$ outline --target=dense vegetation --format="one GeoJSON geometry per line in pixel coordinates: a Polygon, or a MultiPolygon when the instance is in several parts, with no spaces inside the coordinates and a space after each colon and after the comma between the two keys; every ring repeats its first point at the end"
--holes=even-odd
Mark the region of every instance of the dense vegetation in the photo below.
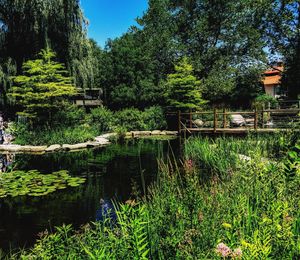
{"type": "MultiPolygon", "coordinates": [[[[291,99],[298,99],[300,91],[300,0],[294,0],[198,0],[194,1],[150,0],[148,9],[127,32],[118,38],[108,40],[103,50],[87,36],[88,22],[82,11],[79,0],[0,0],[0,111],[11,117],[13,122],[5,127],[5,131],[13,134],[16,144],[42,145],[84,142],[106,132],[122,133],[133,130],[166,129],[165,112],[178,110],[182,111],[208,109],[213,107],[248,108],[253,105],[260,109],[264,102],[277,102],[262,93],[261,74],[274,60],[283,59],[285,68],[282,84],[291,99]],[[74,97],[84,90],[99,90],[104,106],[88,109],[74,105],[74,97]]],[[[286,133],[282,135],[251,136],[245,139],[219,138],[215,139],[193,138],[186,141],[182,162],[174,162],[173,158],[160,162],[160,173],[145,197],[137,195],[125,204],[116,204],[116,220],[107,215],[105,221],[86,225],[79,233],[69,226],[57,227],[57,233],[44,235],[32,249],[9,255],[9,259],[99,259],[103,258],[112,259],[212,259],[220,257],[251,259],[300,259],[299,244],[300,221],[299,210],[300,159],[299,135],[286,133]]],[[[46,194],[67,186],[76,186],[85,180],[72,178],[64,172],[48,175],[41,175],[35,171],[23,172],[14,171],[0,175],[0,197],[30,194],[34,196],[46,194]],[[42,182],[50,186],[39,187],[42,182]]],[[[1,144],[4,125],[1,114],[1,144]]]]}
{"type": "Polygon", "coordinates": [[[137,20],[139,27],[132,26],[123,36],[114,40],[109,40],[103,50],[98,47],[95,42],[87,39],[86,32],[88,23],[81,10],[78,0],[49,0],[45,1],[35,0],[22,1],[1,0],[0,5],[0,85],[1,103],[7,107],[10,102],[6,94],[12,85],[11,76],[21,74],[23,62],[36,57],[40,50],[49,47],[58,54],[58,61],[65,64],[77,87],[86,88],[102,87],[104,104],[113,110],[122,108],[133,107],[143,109],[154,104],[169,105],[163,94],[168,75],[174,72],[174,66],[185,56],[194,68],[197,79],[201,81],[201,90],[204,99],[212,103],[226,103],[236,106],[246,106],[261,92],[260,77],[262,71],[271,60],[281,56],[287,69],[282,83],[289,91],[290,98],[296,98],[299,93],[298,77],[299,73],[299,28],[300,24],[299,1],[269,1],[236,0],[212,2],[206,0],[192,1],[149,0],[149,9],[137,20]]]}
{"type": "Polygon", "coordinates": [[[118,259],[122,258],[133,259],[173,259],[177,258],[216,259],[220,257],[251,259],[299,259],[299,183],[300,155],[299,136],[291,135],[276,135],[263,138],[253,136],[246,139],[219,138],[215,140],[194,138],[187,140],[183,164],[178,167],[172,163],[160,162],[160,174],[156,183],[150,188],[147,197],[137,198],[117,207],[117,223],[108,217],[104,222],[87,225],[76,235],[70,226],[59,227],[55,234],[45,234],[32,250],[23,252],[13,257],[53,259],[68,258],[84,259],[88,257],[92,259],[118,259]],[[246,160],[238,156],[246,151],[252,157],[246,160]],[[268,157],[262,160],[262,156],[268,157]],[[278,159],[274,160],[275,155],[278,159]]]}

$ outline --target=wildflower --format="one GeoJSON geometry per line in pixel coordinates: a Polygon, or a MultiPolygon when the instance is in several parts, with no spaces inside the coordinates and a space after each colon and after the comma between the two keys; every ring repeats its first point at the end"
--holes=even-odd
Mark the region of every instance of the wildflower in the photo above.
{"type": "Polygon", "coordinates": [[[241,243],[243,247],[250,247],[251,245],[251,244],[244,240],[242,240],[241,243]]]}
{"type": "Polygon", "coordinates": [[[231,250],[227,245],[223,243],[219,243],[217,246],[216,251],[217,254],[223,257],[227,257],[231,255],[232,251],[231,250]]]}
{"type": "Polygon", "coordinates": [[[242,252],[241,248],[237,248],[233,251],[232,256],[234,258],[241,258],[242,256],[242,252]]]}
{"type": "Polygon", "coordinates": [[[228,223],[224,223],[221,225],[225,228],[230,229],[232,228],[232,225],[228,223]]]}

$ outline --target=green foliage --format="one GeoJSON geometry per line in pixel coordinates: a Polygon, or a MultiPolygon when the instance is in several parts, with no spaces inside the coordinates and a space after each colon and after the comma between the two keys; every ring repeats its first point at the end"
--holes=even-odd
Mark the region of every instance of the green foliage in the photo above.
{"type": "Polygon", "coordinates": [[[71,177],[66,171],[61,171],[50,174],[42,174],[37,171],[32,170],[27,172],[21,171],[14,171],[2,173],[0,179],[0,198],[2,198],[10,196],[14,197],[27,195],[32,196],[43,196],[58,190],[67,188],[68,186],[72,187],[76,187],[85,182],[84,178],[75,177],[71,177]]]}
{"type": "Polygon", "coordinates": [[[170,106],[184,111],[186,110],[199,109],[206,102],[202,99],[201,92],[201,82],[197,80],[193,73],[193,68],[188,62],[187,58],[183,58],[183,59],[179,64],[175,66],[176,73],[168,75],[168,78],[166,84],[167,90],[166,97],[167,95],[167,100],[170,106]]]}
{"type": "Polygon", "coordinates": [[[287,155],[285,146],[281,146],[283,154],[277,161],[261,161],[261,156],[271,155],[275,153],[276,145],[280,136],[269,136],[264,143],[262,139],[253,136],[247,139],[224,138],[213,140],[190,139],[186,145],[185,157],[182,167],[168,163],[160,162],[160,172],[157,183],[150,187],[147,197],[138,203],[131,200],[124,205],[116,206],[117,218],[117,225],[109,218],[103,222],[85,226],[76,236],[70,226],[59,227],[55,234],[47,234],[39,240],[33,249],[10,257],[10,259],[29,258],[50,258],[59,259],[63,258],[82,259],[88,258],[95,259],[146,259],[219,259],[222,252],[219,248],[222,244],[228,248],[227,259],[299,259],[299,203],[300,195],[298,187],[300,182],[298,153],[300,149],[297,145],[293,147],[291,136],[283,136],[290,151],[287,155]],[[211,175],[207,175],[203,170],[203,164],[210,167],[206,162],[217,162],[214,158],[217,152],[220,156],[218,160],[222,160],[228,168],[226,172],[219,167],[214,168],[211,175]],[[237,153],[247,152],[252,160],[242,160],[236,157],[237,153]],[[203,141],[211,144],[212,154],[200,147],[203,141]]]}
{"type": "Polygon", "coordinates": [[[89,116],[90,124],[92,124],[100,133],[102,132],[106,132],[111,131],[114,123],[114,117],[113,112],[103,107],[99,108],[96,108],[91,110],[91,112],[89,116]]]}
{"type": "Polygon", "coordinates": [[[278,101],[273,97],[267,94],[263,94],[255,98],[253,105],[259,109],[267,108],[269,103],[272,108],[278,104],[278,101]]]}
{"type": "Polygon", "coordinates": [[[162,108],[158,106],[155,106],[145,109],[143,113],[144,121],[147,127],[147,130],[155,130],[166,129],[167,125],[166,120],[164,114],[164,112],[162,108]]]}
{"type": "Polygon", "coordinates": [[[126,129],[128,130],[126,131],[137,130],[146,130],[146,125],[144,121],[142,112],[137,109],[132,108],[128,108],[117,112],[115,112],[115,125],[120,126],[126,129]]]}
{"type": "Polygon", "coordinates": [[[81,9],[79,0],[46,0],[42,1],[38,0],[15,1],[9,0],[2,0],[0,3],[0,47],[1,57],[5,60],[11,59],[15,65],[19,74],[22,64],[24,60],[33,59],[40,50],[50,47],[57,53],[59,61],[65,63],[69,72],[74,77],[76,86],[81,87],[90,87],[94,85],[94,80],[97,76],[97,61],[92,50],[93,47],[87,38],[87,28],[88,22],[85,18],[81,9]]]}
{"type": "Polygon", "coordinates": [[[63,102],[61,107],[64,109],[60,109],[53,115],[51,125],[54,127],[61,127],[65,126],[66,127],[71,126],[75,126],[75,127],[84,123],[85,123],[86,117],[86,113],[84,109],[68,102],[63,102]]]}
{"type": "Polygon", "coordinates": [[[10,97],[13,98],[16,103],[21,106],[22,110],[19,114],[33,119],[51,121],[52,114],[62,108],[63,102],[65,99],[75,94],[76,90],[70,77],[66,76],[67,72],[63,64],[53,61],[55,57],[55,53],[49,49],[40,51],[38,59],[25,62],[22,67],[24,75],[14,77],[14,85],[11,89],[10,97]]]}
{"type": "Polygon", "coordinates": [[[41,145],[64,144],[73,144],[85,142],[94,139],[94,137],[98,135],[98,132],[92,127],[87,124],[83,124],[75,126],[64,126],[64,125],[57,127],[53,128],[43,127],[37,127],[33,129],[30,126],[22,124],[17,124],[14,134],[16,135],[15,143],[22,145],[41,145]]]}

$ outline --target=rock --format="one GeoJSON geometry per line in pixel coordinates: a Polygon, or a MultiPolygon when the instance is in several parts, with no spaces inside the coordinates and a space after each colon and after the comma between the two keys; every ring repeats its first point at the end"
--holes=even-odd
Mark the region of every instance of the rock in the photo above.
{"type": "Polygon", "coordinates": [[[243,116],[239,114],[234,114],[236,115],[231,115],[230,120],[231,125],[236,126],[242,126],[246,125],[246,122],[243,116]]]}
{"type": "Polygon", "coordinates": [[[21,150],[21,146],[19,145],[0,145],[0,151],[16,152],[22,151],[21,150]]]}
{"type": "Polygon", "coordinates": [[[161,131],[159,130],[155,130],[151,132],[151,135],[161,135],[161,131]]]}
{"type": "Polygon", "coordinates": [[[87,144],[87,148],[92,148],[104,146],[108,145],[110,143],[106,143],[94,142],[88,142],[87,144]]]}
{"type": "Polygon", "coordinates": [[[103,138],[108,139],[115,137],[119,136],[118,135],[117,133],[106,133],[108,134],[104,134],[97,137],[95,139],[99,137],[103,138]]]}
{"type": "Polygon", "coordinates": [[[107,139],[103,137],[100,136],[95,138],[95,142],[100,143],[98,144],[102,145],[110,144],[110,141],[107,139]]]}
{"type": "Polygon", "coordinates": [[[20,151],[24,152],[28,152],[37,153],[44,152],[47,148],[47,146],[21,146],[20,151]]]}
{"type": "Polygon", "coordinates": [[[49,152],[59,151],[62,147],[60,146],[62,145],[57,144],[55,144],[50,146],[44,151],[49,152]]]}
{"type": "Polygon", "coordinates": [[[148,136],[151,135],[151,131],[139,131],[140,135],[144,136],[148,136]]]}
{"type": "Polygon", "coordinates": [[[166,135],[176,135],[179,133],[176,131],[165,131],[166,135]]]}
{"type": "Polygon", "coordinates": [[[204,124],[204,123],[201,119],[197,119],[192,122],[198,127],[202,127],[204,124]]]}
{"type": "Polygon", "coordinates": [[[125,138],[126,136],[128,138],[133,136],[132,132],[126,132],[125,134],[125,138]]]}
{"type": "Polygon", "coordinates": [[[88,147],[88,143],[80,143],[71,145],[67,144],[63,144],[62,147],[63,150],[74,150],[83,149],[88,147]]]}

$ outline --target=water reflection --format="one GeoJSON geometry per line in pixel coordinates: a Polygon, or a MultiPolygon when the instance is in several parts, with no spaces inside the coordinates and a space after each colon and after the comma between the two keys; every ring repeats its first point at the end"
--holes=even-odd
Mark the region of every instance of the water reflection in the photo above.
{"type": "Polygon", "coordinates": [[[2,173],[8,171],[12,166],[14,161],[15,155],[13,154],[9,154],[10,153],[6,154],[0,154],[0,173],[2,173]]]}
{"type": "MultiPolygon", "coordinates": [[[[41,155],[26,155],[16,154],[13,165],[7,166],[8,159],[7,155],[3,155],[3,166],[21,170],[36,169],[43,173],[49,173],[60,170],[65,169],[73,176],[81,176],[86,178],[86,183],[76,188],[69,188],[61,190],[43,197],[31,197],[25,196],[0,199],[0,248],[5,249],[32,246],[38,234],[46,229],[53,231],[54,227],[64,224],[71,224],[76,228],[90,221],[102,220],[112,206],[111,200],[125,201],[132,197],[132,193],[143,190],[143,185],[147,186],[154,180],[158,169],[157,158],[168,155],[170,149],[178,150],[178,140],[168,141],[140,140],[131,140],[122,144],[114,144],[105,148],[94,150],[88,150],[72,153],[57,153],[41,155]],[[132,183],[136,184],[133,189],[132,183]]],[[[10,163],[14,157],[9,158],[10,163]]]]}

